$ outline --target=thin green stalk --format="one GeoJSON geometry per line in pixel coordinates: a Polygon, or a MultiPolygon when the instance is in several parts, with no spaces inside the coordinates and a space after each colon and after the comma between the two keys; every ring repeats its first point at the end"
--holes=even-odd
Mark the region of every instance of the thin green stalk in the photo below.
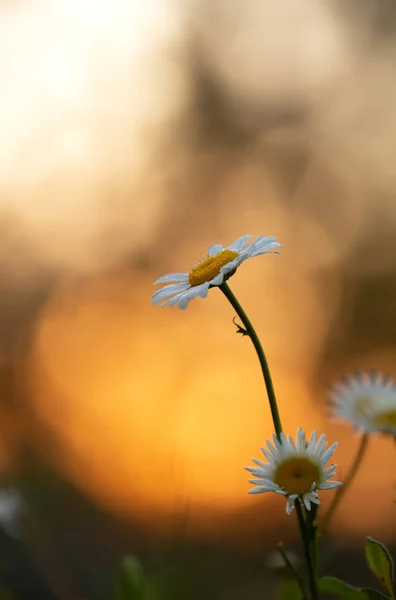
{"type": "Polygon", "coordinates": [[[301,532],[301,536],[303,541],[304,553],[307,567],[310,596],[310,600],[317,600],[318,598],[317,586],[315,573],[315,569],[314,567],[310,549],[310,541],[308,537],[303,513],[301,500],[297,499],[295,503],[295,507],[301,532]]]}
{"type": "Polygon", "coordinates": [[[304,599],[307,597],[304,584],[301,577],[297,570],[291,562],[285,550],[283,543],[278,543],[277,548],[283,559],[286,567],[292,577],[295,579],[304,599]]]}
{"type": "Polygon", "coordinates": [[[253,344],[259,359],[264,378],[273,422],[275,431],[279,440],[282,428],[277,403],[269,366],[264,351],[257,335],[248,317],[237,299],[226,282],[225,282],[219,286],[219,287],[234,309],[241,320],[246,330],[247,334],[250,338],[253,344]]]}
{"type": "Polygon", "coordinates": [[[363,434],[356,456],[348,474],[337,491],[332,503],[329,508],[322,522],[321,532],[323,536],[327,533],[332,518],[341,500],[349,488],[361,464],[367,449],[369,438],[368,434],[363,434]]]}

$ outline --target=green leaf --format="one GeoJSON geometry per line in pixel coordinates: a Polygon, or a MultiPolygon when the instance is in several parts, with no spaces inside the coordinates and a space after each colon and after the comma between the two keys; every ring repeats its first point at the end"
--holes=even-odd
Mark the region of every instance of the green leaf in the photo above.
{"type": "Polygon", "coordinates": [[[367,600],[368,597],[366,595],[361,589],[353,586],[341,580],[334,577],[323,577],[318,580],[318,587],[320,592],[324,593],[328,593],[338,597],[343,598],[350,600],[367,600]]]}
{"type": "Polygon", "coordinates": [[[278,584],[276,595],[276,600],[302,600],[302,595],[298,585],[296,581],[292,579],[281,579],[278,584]]]}
{"type": "Polygon", "coordinates": [[[362,588],[362,590],[366,595],[366,597],[370,600],[389,600],[389,597],[385,595],[377,590],[370,588],[362,588]]]}
{"type": "Polygon", "coordinates": [[[120,576],[117,585],[116,596],[116,600],[146,600],[149,596],[149,586],[142,567],[138,560],[131,556],[127,556],[122,560],[120,576]]]}
{"type": "Polygon", "coordinates": [[[367,536],[365,543],[365,552],[367,561],[370,569],[377,578],[382,586],[387,590],[391,598],[395,600],[394,587],[394,566],[392,558],[388,550],[385,545],[367,536]]]}

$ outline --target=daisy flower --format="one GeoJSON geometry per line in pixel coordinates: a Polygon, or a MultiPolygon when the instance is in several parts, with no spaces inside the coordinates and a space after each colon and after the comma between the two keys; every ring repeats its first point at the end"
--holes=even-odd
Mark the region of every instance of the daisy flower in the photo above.
{"type": "Polygon", "coordinates": [[[280,442],[274,433],[272,437],[273,443],[266,441],[268,449],[261,449],[268,463],[252,458],[257,467],[244,467],[257,478],[248,481],[257,487],[249,490],[250,495],[270,491],[287,497],[286,513],[290,514],[294,507],[294,503],[298,499],[302,500],[307,510],[311,510],[311,503],[320,504],[316,490],[326,490],[340,486],[341,482],[329,481],[335,474],[335,465],[326,468],[326,464],[334,453],[337,443],[332,444],[328,449],[324,433],[317,439],[317,431],[313,432],[308,443],[302,429],[298,427],[296,442],[295,444],[291,436],[287,438],[282,432],[280,442]]]}
{"type": "Polygon", "coordinates": [[[374,372],[368,373],[356,372],[353,376],[345,377],[340,384],[334,386],[330,392],[331,403],[333,407],[333,415],[349,421],[355,429],[362,429],[367,433],[378,432],[392,435],[396,438],[396,383],[387,376],[374,372]]]}
{"type": "Polygon", "coordinates": [[[162,306],[167,304],[172,308],[177,302],[179,309],[185,309],[191,299],[197,296],[205,299],[211,286],[219,286],[232,275],[235,271],[246,259],[263,254],[273,252],[280,246],[275,237],[258,236],[251,244],[247,243],[252,235],[246,235],[239,238],[230,246],[224,247],[220,244],[215,244],[209,248],[207,257],[195,264],[189,273],[173,273],[160,277],[154,284],[169,284],[154,293],[152,297],[153,305],[162,302],[162,306]]]}

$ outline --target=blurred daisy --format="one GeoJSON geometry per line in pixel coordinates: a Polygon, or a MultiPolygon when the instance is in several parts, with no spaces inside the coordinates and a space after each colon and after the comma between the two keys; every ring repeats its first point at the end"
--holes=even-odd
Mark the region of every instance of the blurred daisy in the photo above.
{"type": "Polygon", "coordinates": [[[197,296],[206,298],[209,288],[214,286],[218,286],[234,274],[235,270],[247,259],[263,254],[273,252],[280,246],[275,237],[258,236],[252,243],[248,244],[251,234],[238,238],[231,246],[224,247],[220,244],[215,244],[209,248],[207,257],[197,263],[189,273],[174,273],[160,277],[154,284],[169,284],[155,292],[152,297],[153,305],[162,302],[163,307],[166,303],[172,308],[177,302],[179,309],[185,309],[191,299],[197,296]]]}
{"type": "Polygon", "coordinates": [[[369,374],[357,372],[352,376],[344,378],[341,383],[332,388],[330,395],[334,415],[350,422],[354,428],[363,430],[368,433],[375,432],[390,434],[396,437],[396,382],[392,381],[389,377],[373,371],[369,374]]]}
{"type": "Polygon", "coordinates": [[[313,432],[308,443],[302,429],[298,427],[296,444],[290,435],[287,439],[284,433],[281,434],[281,441],[278,440],[275,434],[272,436],[273,444],[267,441],[268,450],[264,448],[261,449],[268,463],[256,459],[252,461],[259,467],[244,467],[257,478],[248,481],[257,487],[249,490],[250,495],[270,491],[287,497],[286,513],[290,514],[294,507],[295,502],[299,497],[303,502],[307,510],[311,510],[311,503],[320,504],[316,490],[323,490],[330,489],[340,486],[341,482],[329,481],[335,474],[335,465],[326,468],[326,464],[334,453],[337,443],[332,444],[328,449],[324,433],[317,440],[317,431],[313,432]]]}

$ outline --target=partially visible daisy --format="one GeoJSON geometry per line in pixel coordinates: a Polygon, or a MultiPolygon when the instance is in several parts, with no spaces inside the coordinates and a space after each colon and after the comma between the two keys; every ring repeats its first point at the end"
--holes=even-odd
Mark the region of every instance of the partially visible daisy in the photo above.
{"type": "Polygon", "coordinates": [[[311,510],[311,503],[320,504],[316,490],[326,490],[340,486],[342,482],[328,481],[335,476],[335,465],[326,468],[326,464],[334,453],[337,443],[332,444],[328,449],[324,433],[317,439],[317,431],[313,432],[308,443],[302,429],[298,427],[296,444],[290,435],[287,439],[283,432],[279,441],[274,433],[272,437],[273,443],[266,441],[268,449],[261,449],[268,463],[255,459],[251,459],[259,467],[244,467],[257,478],[248,481],[257,487],[249,490],[250,495],[270,491],[287,497],[286,513],[290,514],[294,507],[294,503],[298,498],[302,500],[307,510],[311,510]]]}
{"type": "Polygon", "coordinates": [[[342,382],[332,388],[330,395],[334,415],[350,422],[355,429],[361,429],[367,433],[378,432],[392,435],[396,437],[396,383],[387,376],[373,371],[369,374],[358,372],[351,376],[343,378],[342,382]]]}
{"type": "Polygon", "coordinates": [[[152,297],[153,305],[162,302],[162,306],[167,304],[172,308],[177,302],[179,309],[185,309],[191,299],[197,296],[206,298],[209,288],[213,286],[219,286],[234,273],[237,268],[247,259],[263,254],[273,252],[280,246],[275,237],[258,236],[252,243],[247,244],[252,235],[246,235],[239,238],[230,246],[224,247],[220,244],[215,244],[209,248],[207,257],[197,263],[189,273],[174,273],[160,277],[154,284],[169,284],[155,292],[152,297]]]}

